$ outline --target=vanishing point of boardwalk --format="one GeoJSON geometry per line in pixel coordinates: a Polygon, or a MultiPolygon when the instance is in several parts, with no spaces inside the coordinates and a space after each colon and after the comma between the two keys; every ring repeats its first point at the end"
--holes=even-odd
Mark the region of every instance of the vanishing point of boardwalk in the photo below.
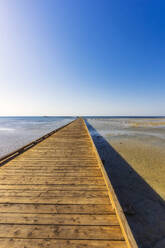
{"type": "Polygon", "coordinates": [[[96,248],[102,248],[106,247],[113,248],[117,248],[136,247],[129,245],[129,238],[126,243],[125,239],[126,235],[120,225],[122,222],[113,207],[109,197],[109,190],[105,178],[101,169],[99,160],[93,147],[92,141],[84,121],[81,118],[68,125],[35,146],[6,163],[0,169],[0,248],[79,248],[83,247],[96,248]]]}

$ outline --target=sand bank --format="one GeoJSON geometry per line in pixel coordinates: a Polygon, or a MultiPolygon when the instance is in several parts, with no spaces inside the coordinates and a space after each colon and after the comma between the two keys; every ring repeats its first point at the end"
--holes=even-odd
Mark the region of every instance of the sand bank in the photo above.
{"type": "Polygon", "coordinates": [[[130,120],[116,120],[89,120],[89,127],[93,136],[94,141],[101,157],[103,161],[108,174],[112,182],[121,204],[124,210],[129,223],[139,246],[143,248],[161,248],[165,247],[165,195],[165,138],[165,129],[163,125],[154,125],[152,128],[148,120],[146,126],[144,126],[144,120],[141,120],[141,124],[139,126],[135,125],[133,127],[132,123],[140,122],[140,120],[132,120],[128,123],[130,120]]]}

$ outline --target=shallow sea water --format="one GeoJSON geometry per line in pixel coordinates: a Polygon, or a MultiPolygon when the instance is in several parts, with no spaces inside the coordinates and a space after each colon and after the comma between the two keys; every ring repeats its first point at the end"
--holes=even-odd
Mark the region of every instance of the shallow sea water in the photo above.
{"type": "Polygon", "coordinates": [[[98,132],[103,136],[105,137],[118,138],[116,137],[121,138],[121,136],[131,137],[132,136],[144,136],[157,137],[161,139],[165,140],[165,119],[163,118],[146,119],[142,118],[115,118],[117,119],[111,118],[87,118],[87,120],[96,130],[96,132],[92,130],[90,135],[97,135],[97,131],[98,132]]]}
{"type": "Polygon", "coordinates": [[[69,117],[0,117],[0,157],[9,153],[25,145],[51,131],[56,129],[72,121],[75,118],[69,117]]]}

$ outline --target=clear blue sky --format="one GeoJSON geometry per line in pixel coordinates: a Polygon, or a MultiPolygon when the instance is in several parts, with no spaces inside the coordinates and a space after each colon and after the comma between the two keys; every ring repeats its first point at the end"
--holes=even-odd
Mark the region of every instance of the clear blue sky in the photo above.
{"type": "Polygon", "coordinates": [[[165,115],[165,0],[160,0],[36,0],[0,0],[0,115],[165,115]]]}

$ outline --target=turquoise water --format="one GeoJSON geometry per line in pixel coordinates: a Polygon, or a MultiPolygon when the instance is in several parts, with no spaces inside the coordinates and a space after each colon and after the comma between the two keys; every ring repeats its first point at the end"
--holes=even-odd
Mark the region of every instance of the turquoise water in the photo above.
{"type": "Polygon", "coordinates": [[[70,122],[75,118],[73,117],[0,117],[0,157],[21,147],[51,131],[60,127],[70,122]]]}

